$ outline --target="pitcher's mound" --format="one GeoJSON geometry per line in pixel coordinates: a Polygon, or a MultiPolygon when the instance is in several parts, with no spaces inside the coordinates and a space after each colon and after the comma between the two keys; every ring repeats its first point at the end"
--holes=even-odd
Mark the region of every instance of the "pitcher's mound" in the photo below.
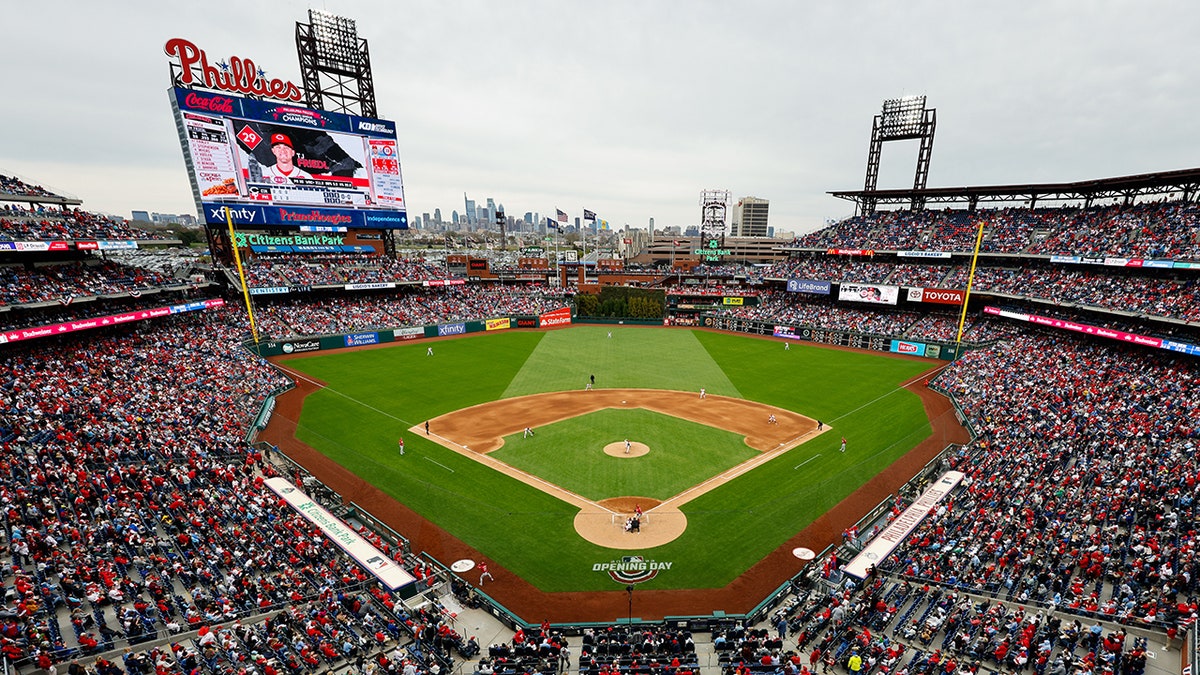
{"type": "Polygon", "coordinates": [[[604,446],[604,452],[608,455],[620,458],[643,456],[649,452],[649,447],[645,444],[637,442],[630,442],[628,452],[626,452],[626,446],[624,441],[614,442],[604,446]]]}

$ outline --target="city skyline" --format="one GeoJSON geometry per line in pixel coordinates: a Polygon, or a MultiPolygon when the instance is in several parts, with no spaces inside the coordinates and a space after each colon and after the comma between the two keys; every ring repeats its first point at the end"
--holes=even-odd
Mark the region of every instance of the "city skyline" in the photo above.
{"type": "MultiPolygon", "coordinates": [[[[1110,2],[1081,13],[1073,3],[1015,3],[984,7],[947,2],[815,6],[757,1],[737,10],[703,1],[680,13],[671,6],[622,1],[507,7],[472,1],[404,5],[328,0],[322,9],[353,18],[370,45],[380,116],[396,122],[409,213],[457,209],[462,193],[499,195],[512,212],[591,209],[615,226],[690,225],[700,221],[699,193],[710,188],[769,200],[771,225],[800,233],[853,213],[853,205],[825,193],[862,187],[872,118],[886,98],[922,93],[939,114],[928,184],[932,187],[1075,181],[1195,167],[1189,115],[1197,95],[1191,85],[1200,49],[1189,34],[1200,7],[1186,2],[1110,2]]],[[[70,0],[22,6],[16,29],[0,45],[0,55],[32,83],[4,111],[9,136],[0,148],[0,169],[75,195],[91,210],[124,215],[134,209],[183,214],[194,210],[167,96],[169,63],[162,46],[173,37],[185,37],[219,58],[250,57],[271,76],[298,82],[293,23],[307,20],[306,3],[247,5],[220,0],[204,5],[133,1],[112,6],[70,0]]],[[[879,188],[910,187],[917,149],[900,143],[883,151],[879,188]]]]}

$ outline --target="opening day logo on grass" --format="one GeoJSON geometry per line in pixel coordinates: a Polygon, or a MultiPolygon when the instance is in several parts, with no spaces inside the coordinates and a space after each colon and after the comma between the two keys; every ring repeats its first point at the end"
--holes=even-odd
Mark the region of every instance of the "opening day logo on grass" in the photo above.
{"type": "Polygon", "coordinates": [[[647,560],[641,556],[624,556],[619,560],[593,564],[592,571],[606,571],[613,580],[622,584],[638,583],[648,581],[656,577],[660,571],[670,569],[674,562],[667,561],[661,562],[653,560],[647,560]]]}

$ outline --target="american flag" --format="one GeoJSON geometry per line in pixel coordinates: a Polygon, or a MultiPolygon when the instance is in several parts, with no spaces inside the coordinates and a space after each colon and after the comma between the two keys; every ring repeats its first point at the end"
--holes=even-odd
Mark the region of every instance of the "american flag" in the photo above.
{"type": "Polygon", "coordinates": [[[568,215],[563,211],[559,209],[556,209],[556,217],[559,222],[568,222],[568,215]]]}

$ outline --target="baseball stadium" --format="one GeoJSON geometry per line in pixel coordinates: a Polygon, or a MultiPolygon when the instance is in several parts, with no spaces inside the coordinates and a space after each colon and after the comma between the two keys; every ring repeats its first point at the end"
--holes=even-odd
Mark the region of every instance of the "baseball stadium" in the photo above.
{"type": "MultiPolygon", "coordinates": [[[[188,39],[169,39],[167,96],[202,230],[194,246],[167,231],[104,215],[31,174],[0,175],[0,380],[0,496],[6,516],[0,646],[5,672],[93,675],[520,675],[981,674],[1190,675],[1197,657],[1200,370],[1200,167],[1076,181],[949,187],[926,186],[938,115],[924,95],[887,99],[873,119],[865,187],[828,192],[856,213],[794,238],[733,234],[729,191],[702,190],[695,234],[604,231],[591,210],[524,221],[493,212],[496,241],[410,227],[398,156],[405,134],[376,110],[366,45],[350,19],[315,10],[295,28],[302,83],[271,77],[235,56],[229,69],[188,39]],[[891,140],[920,143],[913,188],[879,189],[879,154],[891,140]],[[358,66],[352,95],[320,89],[321,77],[346,77],[347,44],[358,66]],[[576,215],[583,239],[560,240],[576,215]]],[[[741,224],[752,221],[751,198],[737,206],[741,224]]]]}

